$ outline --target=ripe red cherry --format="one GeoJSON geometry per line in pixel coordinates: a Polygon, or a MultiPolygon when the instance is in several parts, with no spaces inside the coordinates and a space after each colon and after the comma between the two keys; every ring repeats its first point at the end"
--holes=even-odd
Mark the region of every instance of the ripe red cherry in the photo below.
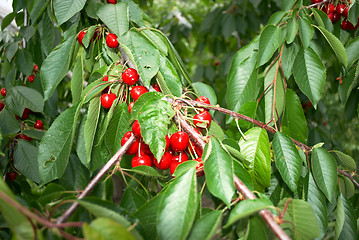
{"type": "Polygon", "coordinates": [[[6,177],[8,180],[13,181],[16,179],[17,175],[17,173],[15,172],[7,172],[6,177]]]}
{"type": "Polygon", "coordinates": [[[193,160],[198,162],[198,164],[196,166],[196,173],[197,177],[199,177],[204,176],[203,165],[202,158],[200,157],[196,159],[193,160]]]}
{"type": "Polygon", "coordinates": [[[6,93],[6,89],[4,88],[2,88],[0,92],[2,96],[4,96],[5,98],[7,91],[6,93]]]}
{"type": "Polygon", "coordinates": [[[153,158],[153,163],[157,168],[161,170],[165,170],[169,168],[170,168],[170,167],[172,160],[172,154],[168,152],[165,152],[161,159],[159,163],[158,164],[157,159],[153,158]]]}
{"type": "Polygon", "coordinates": [[[343,4],[338,4],[336,7],[336,11],[338,14],[342,14],[344,11],[346,6],[343,4]]]}
{"type": "Polygon", "coordinates": [[[143,94],[149,91],[145,88],[147,87],[141,86],[136,86],[132,88],[130,92],[131,96],[134,100],[135,101],[143,94]]]}
{"type": "Polygon", "coordinates": [[[340,19],[340,14],[339,14],[336,12],[333,13],[333,18],[332,22],[335,23],[340,19]]]}
{"type": "Polygon", "coordinates": [[[19,139],[22,139],[27,141],[30,142],[32,141],[32,138],[26,135],[22,134],[20,134],[19,137],[19,139]]]}
{"type": "Polygon", "coordinates": [[[194,144],[191,140],[190,143],[188,147],[189,152],[193,155],[202,156],[203,152],[203,150],[196,144],[194,144]]]}
{"type": "Polygon", "coordinates": [[[173,155],[172,157],[172,161],[184,162],[189,160],[187,153],[183,152],[181,152],[181,153],[177,155],[173,155]]]}
{"type": "Polygon", "coordinates": [[[135,102],[130,102],[128,106],[128,110],[130,114],[131,112],[132,108],[135,102]]]}
{"type": "Polygon", "coordinates": [[[322,2],[322,0],[311,0],[311,3],[314,4],[322,2]]]}
{"type": "MultiPolygon", "coordinates": [[[[134,143],[130,146],[126,153],[126,154],[133,155],[131,154],[136,154],[138,150],[139,146],[139,140],[136,138],[134,143]]],[[[131,131],[127,132],[126,132],[124,136],[121,140],[121,146],[122,146],[127,142],[130,137],[131,137],[132,133],[131,131]]]]}
{"type": "Polygon", "coordinates": [[[161,90],[158,83],[154,83],[153,85],[152,83],[152,87],[158,92],[161,92],[161,90]]]}
{"type": "Polygon", "coordinates": [[[43,122],[40,120],[36,120],[35,125],[34,123],[34,128],[39,129],[43,129],[43,122]]]}
{"type": "Polygon", "coordinates": [[[328,13],[327,15],[329,19],[333,22],[334,20],[334,13],[328,13]]]}
{"type": "Polygon", "coordinates": [[[132,127],[132,131],[137,138],[142,138],[141,133],[140,124],[139,126],[139,121],[137,120],[133,123],[132,127]]]}
{"type": "Polygon", "coordinates": [[[104,76],[102,80],[103,81],[107,82],[108,80],[108,76],[104,76]]]}
{"type": "Polygon", "coordinates": [[[170,144],[173,150],[177,152],[179,152],[183,151],[188,147],[189,143],[189,138],[188,134],[182,131],[181,131],[174,133],[170,138],[170,144]]]}
{"type": "Polygon", "coordinates": [[[0,102],[0,112],[1,112],[5,105],[3,104],[5,103],[0,102]]]}
{"type": "Polygon", "coordinates": [[[105,0],[108,2],[106,3],[112,4],[116,4],[117,2],[117,0],[105,0]]]}
{"type": "Polygon", "coordinates": [[[148,155],[152,155],[152,153],[149,147],[149,145],[142,141],[140,143],[140,149],[141,155],[144,154],[148,155]]]}
{"type": "Polygon", "coordinates": [[[211,123],[211,116],[208,111],[205,111],[205,110],[195,115],[194,118],[193,123],[194,121],[195,126],[202,128],[207,128],[211,123]]]}
{"type": "Polygon", "coordinates": [[[83,45],[82,41],[84,36],[85,36],[86,32],[82,31],[80,31],[77,38],[78,42],[83,46],[83,45]]]}
{"type": "Polygon", "coordinates": [[[122,78],[125,83],[130,86],[131,86],[138,82],[139,76],[136,69],[132,68],[129,68],[125,70],[122,74],[122,78]]]}
{"type": "Polygon", "coordinates": [[[37,64],[36,63],[33,67],[33,71],[34,73],[38,72],[39,68],[37,64]]]}
{"type": "Polygon", "coordinates": [[[117,36],[114,34],[111,33],[107,35],[106,39],[106,43],[109,48],[116,48],[120,45],[119,44],[117,40],[117,36]]]}
{"type": "Polygon", "coordinates": [[[150,166],[151,168],[152,164],[152,160],[150,156],[146,155],[141,155],[143,156],[137,156],[133,157],[132,162],[132,166],[133,168],[139,166],[150,166]]]}
{"type": "Polygon", "coordinates": [[[116,94],[112,93],[109,94],[107,93],[101,95],[101,103],[103,107],[107,109],[111,108],[112,105],[114,101],[117,97],[116,94]]]}
{"type": "Polygon", "coordinates": [[[25,120],[29,117],[31,111],[29,110],[31,109],[25,108],[22,115],[22,119],[25,120]]]}
{"type": "Polygon", "coordinates": [[[350,30],[354,30],[355,29],[354,25],[350,22],[346,20],[347,22],[347,24],[346,29],[350,30]]]}
{"type": "Polygon", "coordinates": [[[28,81],[32,83],[33,81],[34,83],[35,77],[34,75],[33,75],[29,75],[27,79],[28,81]]]}
{"type": "Polygon", "coordinates": [[[349,8],[350,7],[345,7],[345,8],[342,14],[345,18],[348,18],[349,8]]]}
{"type": "Polygon", "coordinates": [[[173,175],[176,169],[182,162],[176,161],[172,161],[170,167],[170,172],[173,177],[173,175]]]}
{"type": "Polygon", "coordinates": [[[165,149],[165,151],[168,151],[170,144],[170,139],[167,134],[165,137],[166,144],[165,149]]]}
{"type": "Polygon", "coordinates": [[[198,102],[207,103],[205,104],[210,104],[210,102],[208,98],[204,96],[200,96],[195,100],[198,102]]]}
{"type": "Polygon", "coordinates": [[[341,24],[341,28],[344,30],[346,30],[347,29],[348,21],[344,19],[341,24]]]}

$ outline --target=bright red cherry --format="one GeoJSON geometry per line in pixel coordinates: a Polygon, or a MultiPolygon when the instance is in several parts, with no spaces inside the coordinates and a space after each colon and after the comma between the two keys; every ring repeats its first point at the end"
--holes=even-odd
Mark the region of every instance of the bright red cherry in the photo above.
{"type": "Polygon", "coordinates": [[[122,78],[125,83],[130,86],[136,84],[139,78],[139,76],[136,69],[132,68],[127,68],[122,74],[122,78]]]}
{"type": "Polygon", "coordinates": [[[104,76],[102,79],[102,81],[103,81],[107,82],[108,80],[108,76],[104,76]]]}
{"type": "Polygon", "coordinates": [[[161,92],[161,90],[158,83],[154,83],[153,85],[152,83],[152,87],[158,92],[161,92]]]}
{"type": "Polygon", "coordinates": [[[172,161],[184,162],[189,160],[187,153],[183,152],[181,152],[177,155],[173,155],[172,157],[172,161]]]}
{"type": "Polygon", "coordinates": [[[20,134],[19,137],[19,139],[22,139],[27,141],[30,142],[32,141],[32,138],[24,134],[20,134]]]}
{"type": "Polygon", "coordinates": [[[177,152],[179,152],[183,151],[188,147],[189,143],[189,138],[188,134],[182,131],[181,131],[174,133],[170,138],[170,144],[173,150],[177,152]]]}
{"type": "Polygon", "coordinates": [[[141,86],[135,86],[134,88],[133,86],[130,92],[131,96],[134,100],[135,101],[143,94],[149,91],[145,88],[147,87],[141,86]]]}
{"type": "Polygon", "coordinates": [[[346,5],[342,4],[338,4],[336,7],[336,11],[338,14],[342,14],[344,12],[346,5]]]}
{"type": "Polygon", "coordinates": [[[173,177],[173,175],[176,169],[182,162],[176,161],[172,161],[170,167],[170,172],[173,177]]]}
{"type": "Polygon", "coordinates": [[[34,128],[39,129],[43,129],[43,122],[40,120],[36,120],[35,125],[34,123],[34,128]]]}
{"type": "Polygon", "coordinates": [[[120,45],[119,44],[117,40],[117,36],[114,34],[111,33],[107,35],[106,39],[106,43],[109,48],[116,48],[120,45]]]}
{"type": "Polygon", "coordinates": [[[0,92],[2,96],[4,96],[5,98],[7,91],[6,93],[6,89],[4,88],[2,88],[0,92]]]}
{"type": "Polygon", "coordinates": [[[165,152],[161,159],[159,163],[158,164],[157,159],[153,158],[153,163],[157,168],[161,170],[165,170],[169,168],[170,168],[170,166],[172,162],[172,154],[168,152],[165,152]]]}
{"type": "Polygon", "coordinates": [[[5,106],[3,102],[0,102],[0,113],[4,107],[5,106]]]}
{"type": "Polygon", "coordinates": [[[146,155],[141,155],[143,156],[137,156],[133,157],[132,162],[132,166],[133,168],[139,166],[150,166],[151,168],[152,164],[152,160],[150,156],[146,155]]]}
{"type": "Polygon", "coordinates": [[[207,128],[211,123],[211,116],[208,111],[205,111],[205,110],[195,115],[194,118],[193,123],[194,121],[195,126],[202,128],[207,128]]]}
{"type": "Polygon", "coordinates": [[[142,138],[141,133],[140,124],[139,126],[139,121],[137,120],[133,123],[132,127],[132,131],[137,138],[142,138]]]}
{"type": "Polygon", "coordinates": [[[350,7],[345,7],[345,8],[342,14],[345,18],[348,18],[349,8],[350,7]]]}
{"type": "Polygon", "coordinates": [[[165,151],[168,151],[170,144],[170,139],[167,134],[165,137],[166,144],[165,149],[165,151]]]}
{"type": "Polygon", "coordinates": [[[347,28],[348,22],[346,19],[344,19],[341,24],[341,28],[344,30],[348,29],[347,28]]]}
{"type": "MultiPolygon", "coordinates": [[[[133,155],[131,154],[136,154],[138,152],[139,144],[139,140],[136,138],[134,143],[130,146],[126,153],[126,154],[133,155]]],[[[131,136],[132,135],[132,131],[128,131],[130,132],[126,132],[124,136],[121,140],[121,146],[123,146],[128,140],[131,136]]]]}
{"type": "Polygon", "coordinates": [[[130,114],[131,112],[132,108],[135,102],[130,102],[128,106],[128,110],[130,114]]]}
{"type": "Polygon", "coordinates": [[[210,104],[210,102],[208,98],[204,96],[200,96],[195,100],[198,102],[207,103],[205,104],[210,104]]]}
{"type": "Polygon", "coordinates": [[[112,105],[114,101],[117,97],[116,94],[112,93],[108,94],[109,93],[105,93],[101,95],[101,103],[103,107],[107,109],[111,108],[112,105]]]}
{"type": "Polygon", "coordinates": [[[21,118],[24,120],[26,120],[29,116],[31,112],[30,109],[26,108],[24,110],[21,118]]]}
{"type": "Polygon", "coordinates": [[[193,160],[198,162],[198,164],[196,166],[196,173],[197,177],[199,177],[204,176],[203,165],[202,158],[200,157],[196,159],[193,160]]]}
{"type": "Polygon", "coordinates": [[[329,19],[333,22],[334,22],[334,13],[328,13],[327,15],[329,19]]]}
{"type": "Polygon", "coordinates": [[[28,81],[32,83],[33,81],[34,83],[35,77],[34,75],[33,75],[29,75],[27,79],[28,81]]]}
{"type": "Polygon", "coordinates": [[[6,174],[6,178],[11,181],[14,181],[16,179],[17,175],[17,173],[15,172],[7,172],[6,174]]]}
{"type": "Polygon", "coordinates": [[[86,32],[82,31],[80,31],[77,38],[78,42],[83,46],[83,45],[82,41],[84,36],[85,36],[86,32]]]}
{"type": "Polygon", "coordinates": [[[37,64],[36,63],[33,67],[33,72],[35,73],[39,71],[39,68],[37,64]]]}
{"type": "Polygon", "coordinates": [[[116,4],[117,2],[117,0],[105,0],[108,2],[106,3],[112,4],[116,4]]]}

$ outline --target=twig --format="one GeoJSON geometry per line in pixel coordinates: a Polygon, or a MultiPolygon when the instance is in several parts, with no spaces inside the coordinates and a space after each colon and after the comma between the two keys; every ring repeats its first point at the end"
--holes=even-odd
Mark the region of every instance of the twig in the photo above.
{"type": "Polygon", "coordinates": [[[340,173],[352,181],[354,185],[358,188],[359,188],[359,183],[354,179],[352,175],[347,173],[344,171],[340,169],[338,169],[339,174],[340,173]]]}
{"type": "MultiPolygon", "coordinates": [[[[120,161],[127,150],[130,146],[135,140],[135,136],[132,134],[130,138],[128,140],[106,164],[90,182],[83,191],[77,198],[77,199],[81,199],[87,196],[95,187],[106,173],[119,161],[120,161]]],[[[77,208],[80,204],[78,202],[74,202],[65,212],[62,216],[58,218],[57,223],[62,223],[68,219],[73,213],[77,208]]]]}

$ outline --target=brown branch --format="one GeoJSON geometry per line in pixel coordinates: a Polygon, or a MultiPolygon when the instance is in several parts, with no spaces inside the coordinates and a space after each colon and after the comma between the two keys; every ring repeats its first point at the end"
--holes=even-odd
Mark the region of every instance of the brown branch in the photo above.
{"type": "Polygon", "coordinates": [[[338,172],[345,176],[346,177],[353,182],[353,183],[359,190],[359,183],[354,179],[352,175],[347,173],[344,171],[340,169],[338,169],[338,172]]]}
{"type": "MultiPolygon", "coordinates": [[[[132,134],[130,138],[128,140],[106,164],[90,182],[83,191],[77,198],[78,199],[82,199],[88,195],[95,187],[106,173],[119,161],[120,161],[127,150],[130,146],[135,140],[135,136],[132,134]]],[[[78,202],[74,202],[65,212],[62,216],[58,218],[57,223],[62,223],[68,219],[73,213],[77,208],[80,204],[78,202]]]]}

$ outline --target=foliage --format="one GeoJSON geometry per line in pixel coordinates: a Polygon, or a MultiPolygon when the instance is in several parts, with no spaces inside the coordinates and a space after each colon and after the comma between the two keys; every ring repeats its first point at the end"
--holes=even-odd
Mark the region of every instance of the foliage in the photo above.
{"type": "MultiPolygon", "coordinates": [[[[125,0],[112,4],[97,0],[61,0],[13,1],[13,12],[4,18],[1,27],[3,31],[14,18],[20,32],[12,35],[5,31],[0,34],[1,65],[0,88],[6,88],[6,96],[0,96],[0,169],[3,177],[0,181],[0,235],[2,239],[31,239],[83,237],[87,239],[119,237],[125,239],[202,239],[223,238],[268,239],[289,237],[295,239],[358,239],[358,205],[357,144],[359,52],[358,30],[341,29],[341,21],[333,23],[324,11],[325,3],[311,4],[307,1],[217,1],[139,1],[125,0]],[[168,149],[168,137],[179,131],[185,131],[191,138],[186,152],[176,153],[168,149]],[[140,79],[134,87],[125,84],[121,75],[129,68],[137,69],[140,79]],[[132,167],[131,160],[135,153],[138,157],[148,154],[155,167],[145,166],[132,167]],[[213,117],[209,127],[204,123],[195,126],[193,119],[203,111],[209,111],[213,117]],[[113,48],[106,43],[106,35],[115,33],[120,46],[113,48]],[[171,167],[162,170],[160,163],[167,152],[171,152],[171,167]],[[102,95],[110,93],[115,94],[109,108],[104,108],[102,95]],[[139,86],[147,92],[137,98],[133,90],[139,86]],[[206,96],[211,104],[193,100],[200,96],[206,96]],[[191,160],[179,163],[172,159],[186,156],[191,160]],[[34,127],[36,119],[45,123],[42,128],[34,127]],[[135,121],[139,123],[141,138],[134,129],[135,121]]],[[[359,4],[352,1],[347,19],[355,25],[357,21],[359,4]]]]}

